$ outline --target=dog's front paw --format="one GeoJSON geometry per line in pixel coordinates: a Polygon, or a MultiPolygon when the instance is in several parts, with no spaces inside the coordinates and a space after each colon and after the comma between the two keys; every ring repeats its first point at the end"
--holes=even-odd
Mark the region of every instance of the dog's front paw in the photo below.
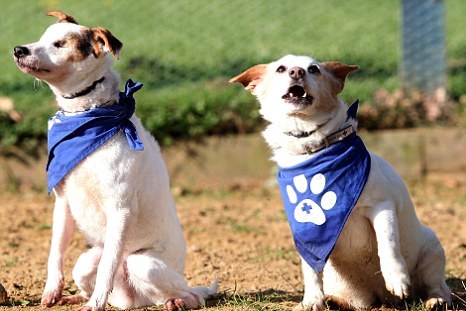
{"type": "Polygon", "coordinates": [[[62,297],[57,303],[57,305],[61,306],[66,305],[75,304],[79,304],[87,301],[88,299],[85,297],[79,294],[75,294],[77,295],[66,296],[62,297]]]}
{"type": "Polygon", "coordinates": [[[305,295],[305,296],[302,302],[297,305],[293,308],[293,311],[321,311],[325,309],[325,298],[323,292],[319,291],[317,291],[313,293],[312,297],[305,295]]]}
{"type": "Polygon", "coordinates": [[[41,305],[44,307],[50,307],[58,303],[60,300],[62,296],[63,285],[63,281],[61,281],[55,286],[51,286],[47,284],[42,295],[41,301],[41,305]]]}
{"type": "Polygon", "coordinates": [[[385,277],[385,284],[387,289],[391,294],[400,298],[401,299],[405,299],[409,296],[410,288],[410,280],[408,275],[402,273],[400,274],[392,273],[389,277],[385,277]]]}
{"type": "Polygon", "coordinates": [[[324,301],[319,301],[319,302],[312,304],[306,304],[303,302],[300,303],[293,308],[293,311],[321,311],[325,309],[325,305],[324,301]]]}

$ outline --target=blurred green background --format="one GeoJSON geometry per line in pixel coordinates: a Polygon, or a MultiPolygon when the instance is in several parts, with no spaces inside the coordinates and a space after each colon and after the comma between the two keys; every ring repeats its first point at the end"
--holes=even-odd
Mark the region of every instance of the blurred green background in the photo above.
{"type": "MultiPolygon", "coordinates": [[[[46,85],[19,71],[13,62],[12,51],[15,46],[37,41],[47,26],[55,22],[55,18],[44,16],[48,10],[60,10],[75,17],[79,23],[90,27],[103,25],[124,43],[120,61],[114,64],[123,81],[129,78],[144,83],[144,87],[137,95],[137,111],[146,126],[163,144],[170,144],[176,139],[201,137],[205,135],[258,131],[262,126],[255,99],[238,85],[228,85],[229,78],[258,63],[270,62],[286,54],[305,54],[322,61],[337,60],[362,67],[351,76],[341,97],[349,102],[357,98],[370,103],[376,89],[383,88],[391,92],[400,87],[398,79],[398,65],[400,54],[400,1],[334,0],[283,1],[263,0],[208,0],[191,1],[185,0],[140,0],[136,1],[94,0],[66,1],[62,0],[14,1],[0,0],[2,15],[0,22],[0,97],[12,98],[15,108],[22,116],[21,122],[15,122],[0,113],[0,149],[14,145],[32,149],[46,137],[46,121],[56,110],[53,95],[46,85]]],[[[453,100],[458,101],[465,92],[466,78],[466,22],[464,17],[466,1],[446,0],[446,33],[448,64],[448,91],[453,100]]]]}

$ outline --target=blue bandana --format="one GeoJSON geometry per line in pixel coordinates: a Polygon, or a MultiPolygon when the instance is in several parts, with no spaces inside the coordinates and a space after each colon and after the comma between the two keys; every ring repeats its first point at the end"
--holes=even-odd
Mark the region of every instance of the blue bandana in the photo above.
{"type": "MultiPolygon", "coordinates": [[[[330,255],[346,221],[364,188],[370,171],[370,156],[361,139],[354,133],[343,140],[334,144],[320,152],[313,157],[295,166],[284,168],[280,167],[277,176],[287,217],[290,225],[296,247],[301,256],[314,270],[319,272],[323,270],[324,266],[330,255]]],[[[348,109],[348,118],[355,116],[357,109],[357,102],[348,109]]]]}
{"type": "Polygon", "coordinates": [[[70,116],[58,111],[56,115],[49,120],[48,143],[48,162],[46,167],[48,174],[48,192],[49,194],[56,185],[82,160],[115,135],[121,130],[124,131],[130,148],[133,150],[143,150],[144,145],[140,139],[134,125],[129,119],[135,113],[135,100],[132,95],[142,87],[141,83],[128,80],[125,87],[125,91],[119,93],[119,100],[117,104],[111,106],[94,108],[82,113],[70,116]]]}

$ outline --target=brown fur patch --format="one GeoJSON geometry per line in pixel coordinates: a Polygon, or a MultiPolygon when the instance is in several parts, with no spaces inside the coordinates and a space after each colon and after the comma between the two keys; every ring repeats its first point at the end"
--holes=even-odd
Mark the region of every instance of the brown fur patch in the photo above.
{"type": "Polygon", "coordinates": [[[92,52],[91,34],[90,30],[86,29],[88,30],[83,31],[79,34],[70,34],[66,41],[66,45],[69,45],[73,50],[73,52],[68,59],[69,61],[74,62],[78,62],[83,60],[89,56],[92,52]]]}
{"type": "Polygon", "coordinates": [[[335,95],[341,93],[344,87],[346,76],[351,72],[359,69],[359,66],[351,65],[347,65],[343,63],[339,62],[324,62],[322,64],[326,71],[328,71],[335,79],[337,83],[335,85],[335,95]]]}
{"type": "Polygon", "coordinates": [[[347,301],[335,296],[329,295],[326,296],[327,302],[327,303],[331,308],[333,310],[335,309],[343,311],[344,310],[353,310],[353,309],[347,301]]]}
{"type": "Polygon", "coordinates": [[[90,28],[92,39],[92,48],[93,52],[96,57],[100,57],[104,51],[104,47],[107,47],[112,54],[113,54],[116,59],[119,59],[119,53],[122,48],[123,44],[115,37],[112,34],[109,30],[101,27],[90,28]]]}
{"type": "Polygon", "coordinates": [[[333,113],[338,107],[338,99],[336,95],[338,94],[336,91],[335,84],[336,84],[332,76],[322,76],[325,83],[311,93],[311,95],[315,97],[314,106],[316,110],[327,115],[333,115],[333,113]]]}
{"type": "Polygon", "coordinates": [[[261,64],[262,65],[257,65],[251,68],[229,80],[230,83],[233,83],[238,82],[242,84],[244,88],[254,94],[254,90],[256,86],[260,81],[265,73],[267,65],[261,64]]]}
{"type": "Polygon", "coordinates": [[[71,23],[78,24],[78,22],[71,16],[64,13],[60,11],[51,11],[46,13],[47,16],[54,16],[58,18],[57,22],[60,23],[66,22],[71,23]]]}

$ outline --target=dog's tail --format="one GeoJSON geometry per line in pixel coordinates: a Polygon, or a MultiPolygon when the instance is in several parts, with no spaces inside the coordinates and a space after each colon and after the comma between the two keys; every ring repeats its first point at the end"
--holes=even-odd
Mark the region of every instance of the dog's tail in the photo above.
{"type": "Polygon", "coordinates": [[[216,294],[218,289],[218,280],[216,277],[209,287],[201,286],[191,288],[191,289],[195,294],[199,296],[200,300],[201,303],[204,308],[205,304],[205,299],[210,297],[216,294]]]}

